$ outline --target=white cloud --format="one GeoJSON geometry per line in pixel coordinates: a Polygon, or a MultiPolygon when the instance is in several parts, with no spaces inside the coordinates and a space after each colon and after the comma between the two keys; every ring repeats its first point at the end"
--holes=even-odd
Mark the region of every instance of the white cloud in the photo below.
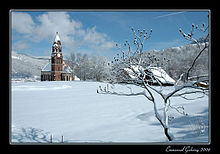
{"type": "Polygon", "coordinates": [[[107,35],[102,33],[100,33],[96,31],[96,27],[95,26],[90,29],[87,29],[86,32],[83,37],[84,37],[84,41],[89,42],[87,43],[91,43],[97,45],[102,43],[105,42],[105,39],[107,35]]]}
{"type": "Polygon", "coordinates": [[[82,24],[81,23],[70,19],[70,17],[67,13],[63,12],[48,12],[48,13],[38,16],[37,18],[40,23],[36,28],[36,31],[33,38],[35,42],[36,41],[39,41],[45,39],[50,39],[54,37],[56,32],[60,32],[59,33],[62,38],[63,43],[64,42],[69,41],[66,39],[69,39],[68,35],[72,35],[75,34],[75,31],[80,28],[82,24]]]}
{"type": "Polygon", "coordinates": [[[114,42],[109,40],[107,34],[98,32],[97,31],[95,26],[91,28],[83,29],[82,24],[82,23],[73,19],[65,12],[49,12],[40,15],[36,17],[36,20],[40,23],[34,23],[31,16],[27,13],[13,13],[13,19],[12,26],[17,32],[21,33],[26,34],[25,38],[28,39],[33,42],[37,43],[43,40],[47,41],[52,43],[54,39],[55,35],[56,32],[60,32],[59,33],[63,47],[64,46],[70,50],[79,48],[81,46],[87,46],[90,50],[91,51],[91,48],[95,50],[99,49],[100,50],[106,50],[110,49],[114,46],[114,42]]]}
{"type": "Polygon", "coordinates": [[[34,23],[31,16],[29,14],[20,12],[12,12],[12,28],[16,30],[17,32],[26,34],[31,33],[33,32],[35,24],[34,23]]]}
{"type": "Polygon", "coordinates": [[[96,28],[95,26],[91,28],[84,31],[82,31],[80,32],[82,37],[83,37],[83,42],[87,44],[95,50],[100,52],[101,51],[105,51],[110,49],[114,47],[115,47],[116,42],[112,41],[109,39],[107,34],[98,32],[97,33],[96,28]]]}
{"type": "Polygon", "coordinates": [[[12,50],[24,50],[29,48],[30,47],[28,43],[27,45],[27,42],[23,40],[19,41],[17,41],[17,42],[13,44],[12,48],[14,49],[12,50]]]}
{"type": "Polygon", "coordinates": [[[101,50],[107,50],[112,48],[116,46],[115,45],[116,43],[112,41],[110,42],[105,42],[100,46],[101,50]]]}

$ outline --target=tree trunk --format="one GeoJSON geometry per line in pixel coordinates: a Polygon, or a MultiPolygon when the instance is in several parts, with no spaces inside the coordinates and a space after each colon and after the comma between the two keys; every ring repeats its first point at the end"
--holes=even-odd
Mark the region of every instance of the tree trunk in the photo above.
{"type": "Polygon", "coordinates": [[[170,135],[168,133],[168,128],[164,128],[164,132],[169,141],[172,141],[172,139],[170,135]]]}

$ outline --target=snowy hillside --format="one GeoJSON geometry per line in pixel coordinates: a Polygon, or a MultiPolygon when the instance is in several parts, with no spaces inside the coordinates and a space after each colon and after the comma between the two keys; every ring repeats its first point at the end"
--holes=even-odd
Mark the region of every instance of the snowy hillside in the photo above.
{"type": "MultiPolygon", "coordinates": [[[[192,64],[193,61],[198,54],[199,52],[204,46],[205,45],[204,43],[200,44],[201,48],[200,50],[197,45],[198,44],[190,44],[183,46],[169,48],[161,50],[152,50],[144,52],[144,56],[153,55],[161,61],[163,61],[163,64],[162,64],[165,71],[175,80],[179,78],[179,75],[186,71],[188,69],[189,69],[192,64]],[[169,60],[169,62],[168,63],[164,62],[164,58],[169,60]]],[[[192,76],[197,75],[201,75],[208,74],[209,57],[209,53],[207,49],[200,55],[200,56],[196,63],[195,63],[194,67],[191,72],[191,74],[192,76]]]]}
{"type": "Polygon", "coordinates": [[[50,57],[36,57],[24,54],[13,52],[15,51],[12,51],[11,56],[11,76],[13,79],[20,78],[37,78],[39,79],[42,67],[43,68],[48,62],[48,58],[50,57]]]}
{"type": "MultiPolygon", "coordinates": [[[[153,107],[152,103],[142,96],[118,96],[97,94],[96,91],[100,85],[106,85],[106,83],[74,81],[70,82],[60,81],[46,82],[12,82],[11,105],[11,142],[42,142],[47,143],[51,141],[56,142],[60,142],[63,135],[63,142],[74,143],[143,143],[167,142],[167,139],[163,132],[163,129],[154,116],[153,107]]],[[[173,142],[208,142],[208,97],[204,97],[199,99],[189,101],[179,98],[170,99],[174,106],[184,106],[184,111],[189,115],[183,116],[174,110],[170,109],[170,130],[176,138],[173,142]]],[[[125,92],[131,90],[125,86],[116,85],[116,89],[125,92]]],[[[129,86],[135,91],[140,91],[139,87],[129,86]]],[[[159,112],[162,112],[162,105],[158,104],[159,112]]],[[[171,87],[165,87],[165,91],[169,92],[171,87]]]]}

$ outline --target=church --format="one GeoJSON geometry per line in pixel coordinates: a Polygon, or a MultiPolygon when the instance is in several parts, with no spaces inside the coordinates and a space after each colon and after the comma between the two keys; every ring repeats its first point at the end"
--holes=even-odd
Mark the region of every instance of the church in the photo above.
{"type": "Polygon", "coordinates": [[[52,50],[50,62],[44,66],[44,67],[41,71],[41,81],[69,81],[74,80],[73,73],[73,72],[69,66],[65,64],[65,63],[63,59],[62,49],[60,37],[59,36],[57,31],[56,34],[52,47],[52,50]]]}

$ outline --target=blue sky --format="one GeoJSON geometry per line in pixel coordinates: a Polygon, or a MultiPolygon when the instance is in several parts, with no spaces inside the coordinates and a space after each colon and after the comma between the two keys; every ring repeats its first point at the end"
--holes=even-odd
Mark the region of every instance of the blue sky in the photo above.
{"type": "MultiPolygon", "coordinates": [[[[171,47],[179,46],[190,43],[180,35],[179,28],[180,28],[187,33],[191,32],[191,24],[200,25],[204,23],[208,26],[208,11],[187,11],[183,10],[171,11],[151,11],[145,10],[139,11],[71,11],[63,12],[29,11],[13,11],[11,17],[12,50],[17,52],[30,54],[37,56],[50,56],[52,43],[55,36],[56,31],[58,31],[60,36],[63,48],[63,54],[67,56],[72,52],[86,54],[90,56],[96,55],[107,56],[110,60],[119,52],[115,45],[116,43],[123,44],[127,39],[131,45],[134,37],[132,33],[131,28],[149,31],[153,30],[151,38],[145,42],[144,51],[155,49],[163,49],[171,47]]],[[[195,32],[195,39],[205,35],[199,32],[195,32]]]]}

